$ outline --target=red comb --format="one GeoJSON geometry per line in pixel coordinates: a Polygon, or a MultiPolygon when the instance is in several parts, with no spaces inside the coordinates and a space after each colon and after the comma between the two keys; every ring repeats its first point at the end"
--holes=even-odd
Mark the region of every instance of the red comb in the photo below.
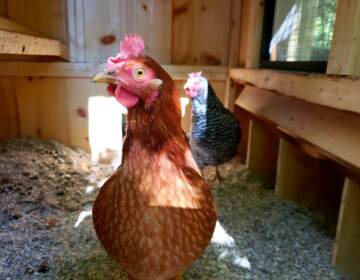
{"type": "Polygon", "coordinates": [[[142,37],[138,35],[134,34],[135,35],[126,35],[124,39],[120,44],[120,55],[125,58],[125,57],[129,58],[138,56],[144,49],[144,41],[142,37]]]}
{"type": "Polygon", "coordinates": [[[107,68],[112,68],[116,67],[116,64],[129,59],[139,56],[140,54],[144,49],[144,42],[143,38],[139,35],[134,34],[132,35],[126,35],[123,41],[120,42],[120,52],[115,56],[117,57],[109,57],[107,61],[107,68]]]}

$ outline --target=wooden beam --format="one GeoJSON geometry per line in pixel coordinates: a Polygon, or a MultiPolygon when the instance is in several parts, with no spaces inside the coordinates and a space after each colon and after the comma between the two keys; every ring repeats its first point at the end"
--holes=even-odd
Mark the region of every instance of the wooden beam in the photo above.
{"type": "Polygon", "coordinates": [[[272,124],[293,137],[298,138],[314,146],[326,156],[355,172],[360,173],[360,150],[359,146],[360,140],[360,116],[350,113],[336,110],[316,105],[292,98],[284,96],[278,95],[272,92],[256,88],[247,85],[236,101],[237,105],[259,118],[272,124]]]}
{"type": "Polygon", "coordinates": [[[276,175],[277,161],[279,141],[279,137],[272,131],[259,122],[255,120],[250,120],[250,127],[248,147],[247,160],[247,168],[256,174],[264,177],[271,180],[274,180],[276,175]]]}
{"type": "Polygon", "coordinates": [[[333,258],[333,263],[338,270],[344,273],[352,279],[360,279],[360,265],[359,267],[360,259],[360,185],[348,179],[346,179],[343,191],[341,206],[338,223],[333,258]]]}
{"type": "Polygon", "coordinates": [[[333,37],[327,67],[327,73],[330,74],[353,75],[360,75],[360,27],[359,29],[360,21],[360,1],[356,0],[339,0],[333,37]]]}
{"type": "Polygon", "coordinates": [[[83,0],[67,0],[68,26],[68,36],[70,57],[70,61],[75,62],[85,62],[85,57],[84,34],[84,13],[83,0]]]}
{"type": "Polygon", "coordinates": [[[28,55],[35,55],[56,56],[60,57],[64,59],[68,59],[68,48],[60,42],[56,40],[41,37],[3,30],[0,30],[0,54],[28,55]]]}
{"type": "Polygon", "coordinates": [[[47,1],[41,0],[7,0],[8,12],[7,16],[8,18],[24,25],[43,34],[45,37],[57,40],[65,44],[68,44],[67,15],[67,4],[65,0],[51,0],[47,1]]]}
{"type": "Polygon", "coordinates": [[[328,161],[320,160],[310,157],[289,142],[281,138],[280,143],[277,171],[275,193],[281,198],[286,199],[313,209],[319,210],[328,216],[335,217],[338,212],[344,178],[338,170],[328,161]]]}
{"type": "MultiPolygon", "coordinates": [[[[77,77],[90,78],[98,71],[104,69],[105,65],[98,63],[78,63],[54,62],[50,63],[44,62],[39,63],[37,62],[0,62],[0,76],[30,76],[34,77],[38,76],[51,77],[77,77]]],[[[170,65],[162,65],[165,69],[167,71],[172,75],[173,79],[180,80],[186,80],[190,72],[202,71],[204,76],[210,80],[226,80],[228,71],[226,67],[218,66],[214,66],[170,65]]]]}
{"type": "Polygon", "coordinates": [[[15,88],[13,78],[7,77],[1,77],[0,80],[0,138],[5,138],[16,137],[20,136],[19,114],[15,88]]]}
{"type": "Polygon", "coordinates": [[[7,18],[1,17],[0,18],[0,30],[3,30],[15,32],[38,36],[43,36],[42,34],[27,27],[21,24],[7,18]]]}
{"type": "Polygon", "coordinates": [[[285,95],[290,96],[316,104],[325,106],[337,109],[360,113],[360,97],[359,93],[360,83],[360,78],[350,77],[337,77],[320,74],[296,73],[285,72],[270,70],[261,70],[238,68],[230,69],[230,77],[237,82],[254,85],[259,88],[277,92],[285,95]]]}

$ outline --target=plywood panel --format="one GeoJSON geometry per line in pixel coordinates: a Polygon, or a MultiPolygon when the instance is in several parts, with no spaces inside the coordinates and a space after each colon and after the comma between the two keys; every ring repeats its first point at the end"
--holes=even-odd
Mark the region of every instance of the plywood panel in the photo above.
{"type": "Polygon", "coordinates": [[[184,0],[173,0],[173,6],[172,45],[172,55],[171,59],[173,64],[186,64],[209,65],[228,65],[229,42],[231,18],[231,0],[200,0],[196,1],[184,0]]]}
{"type": "Polygon", "coordinates": [[[140,0],[129,1],[123,0],[111,0],[107,1],[93,0],[88,0],[84,6],[84,21],[86,22],[84,32],[86,54],[86,60],[90,62],[104,62],[108,56],[116,54],[119,50],[119,42],[126,34],[135,33],[139,34],[145,39],[145,53],[151,56],[161,63],[170,63],[171,34],[171,1],[151,0],[140,1],[140,0]]]}
{"type": "Polygon", "coordinates": [[[62,41],[64,43],[68,43],[67,30],[67,16],[66,1],[62,0],[11,0],[7,1],[8,9],[8,17],[30,28],[43,34],[48,37],[62,41]]]}
{"type": "Polygon", "coordinates": [[[19,136],[20,134],[19,122],[18,107],[16,99],[16,95],[14,86],[14,82],[12,78],[0,78],[0,138],[6,138],[19,136]]]}

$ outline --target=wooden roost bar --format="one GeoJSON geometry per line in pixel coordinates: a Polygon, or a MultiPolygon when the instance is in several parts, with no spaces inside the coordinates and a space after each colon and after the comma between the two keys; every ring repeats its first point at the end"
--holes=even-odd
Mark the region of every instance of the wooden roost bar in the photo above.
{"type": "MultiPolygon", "coordinates": [[[[182,87],[189,72],[201,71],[208,78],[222,102],[237,114],[244,132],[240,153],[246,155],[247,166],[249,170],[274,182],[276,196],[320,211],[328,216],[338,216],[337,232],[334,242],[333,265],[354,280],[360,279],[360,40],[360,0],[338,0],[333,35],[325,64],[286,63],[276,60],[278,50],[266,54],[272,37],[269,21],[278,19],[268,11],[274,9],[274,0],[197,0],[193,1],[177,0],[168,1],[154,0],[133,1],[127,0],[48,0],[0,0],[0,138],[22,137],[29,136],[55,140],[90,151],[89,126],[89,99],[108,96],[104,85],[91,84],[90,80],[97,69],[102,67],[107,57],[118,52],[118,42],[128,33],[137,33],[143,36],[146,43],[145,52],[160,62],[173,78],[184,97],[182,87]],[[299,70],[296,65],[306,67],[299,70]]],[[[183,128],[189,132],[191,124],[191,107],[188,100],[183,99],[183,128]]],[[[303,32],[297,39],[307,41],[307,35],[303,32]]],[[[294,52],[289,43],[288,52],[294,52]]],[[[321,51],[316,50],[318,55],[324,55],[321,51]]],[[[280,7],[279,14],[284,14],[280,7]]]]}

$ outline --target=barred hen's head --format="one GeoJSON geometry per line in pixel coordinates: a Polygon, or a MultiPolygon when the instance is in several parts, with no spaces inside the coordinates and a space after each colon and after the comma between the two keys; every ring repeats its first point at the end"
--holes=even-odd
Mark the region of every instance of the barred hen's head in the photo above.
{"type": "Polygon", "coordinates": [[[96,82],[105,82],[109,83],[108,91],[110,91],[121,104],[130,109],[140,103],[147,105],[151,105],[156,99],[160,92],[160,88],[164,82],[161,78],[158,72],[160,66],[153,60],[151,58],[141,55],[144,49],[144,41],[139,35],[131,35],[130,36],[126,36],[120,44],[120,52],[114,57],[108,58],[106,68],[104,71],[96,75],[92,80],[96,82]]]}
{"type": "Polygon", "coordinates": [[[202,76],[202,71],[198,72],[190,73],[186,82],[184,86],[184,88],[186,95],[192,98],[197,98],[195,97],[202,98],[206,98],[208,83],[207,79],[202,76]]]}

